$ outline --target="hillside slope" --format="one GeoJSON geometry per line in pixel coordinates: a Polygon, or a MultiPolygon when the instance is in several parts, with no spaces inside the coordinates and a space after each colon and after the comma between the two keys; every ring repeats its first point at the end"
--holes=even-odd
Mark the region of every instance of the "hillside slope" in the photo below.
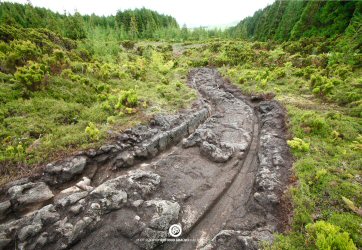
{"type": "Polygon", "coordinates": [[[240,37],[263,41],[270,40],[286,41],[290,39],[294,40],[306,37],[312,37],[319,36],[329,38],[338,36],[349,32],[353,29],[357,28],[360,35],[355,39],[358,39],[359,46],[361,46],[361,41],[362,3],[359,1],[298,1],[292,0],[288,1],[280,0],[276,0],[273,4],[263,9],[256,12],[253,16],[245,18],[237,25],[229,30],[232,37],[240,37]]]}

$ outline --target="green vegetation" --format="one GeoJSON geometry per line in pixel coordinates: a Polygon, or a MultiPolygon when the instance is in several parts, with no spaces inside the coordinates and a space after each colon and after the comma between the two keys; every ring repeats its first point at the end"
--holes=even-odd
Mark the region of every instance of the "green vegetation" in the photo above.
{"type": "Polygon", "coordinates": [[[32,171],[33,167],[73,151],[100,145],[112,137],[112,130],[118,131],[147,120],[152,115],[159,112],[173,112],[188,106],[197,95],[185,84],[188,70],[193,67],[208,66],[218,67],[220,71],[247,94],[262,94],[273,96],[285,105],[289,116],[288,124],[291,134],[288,143],[295,157],[293,183],[288,193],[293,207],[293,220],[287,233],[278,236],[275,244],[267,249],[362,249],[362,184],[361,176],[362,156],[362,56],[361,3],[357,1],[292,1],[278,1],[240,22],[237,26],[226,31],[180,28],[173,18],[144,9],[118,12],[116,16],[105,17],[57,14],[45,9],[20,4],[0,3],[0,147],[1,183],[32,171]]]}
{"type": "MultiPolygon", "coordinates": [[[[19,25],[0,25],[0,141],[1,183],[32,171],[32,167],[73,151],[100,145],[113,136],[107,132],[113,130],[120,130],[148,120],[149,117],[158,112],[174,112],[189,105],[196,95],[186,84],[187,69],[177,65],[170,46],[165,44],[151,45],[119,40],[115,33],[99,27],[93,32],[85,28],[86,38],[80,33],[69,35],[66,30],[63,36],[44,28],[23,28],[19,25]]],[[[1,10],[12,4],[1,3],[1,10]]],[[[27,9],[34,11],[39,10],[25,5],[27,9]]],[[[46,14],[51,12],[44,10],[46,14]]]]}
{"type": "Polygon", "coordinates": [[[288,1],[280,0],[276,0],[274,3],[261,10],[257,11],[254,15],[243,20],[237,25],[229,30],[230,36],[235,37],[240,37],[262,41],[266,41],[270,39],[275,40],[283,41],[291,39],[294,40],[306,37],[314,37],[318,36],[327,37],[335,37],[348,31],[349,27],[352,27],[357,22],[361,22],[362,5],[360,1],[306,1],[292,0],[288,1]]]}
{"type": "MultiPolygon", "coordinates": [[[[267,248],[274,249],[359,249],[362,245],[361,217],[362,193],[361,177],[362,155],[361,144],[362,124],[361,120],[362,114],[361,100],[362,100],[361,80],[362,72],[360,66],[351,61],[334,61],[337,52],[333,51],[334,46],[328,47],[324,53],[315,54],[311,51],[304,51],[306,47],[298,47],[299,41],[279,44],[259,42],[239,42],[212,42],[200,53],[188,53],[190,60],[204,61],[215,47],[219,47],[217,52],[212,52],[213,57],[206,61],[206,65],[216,65],[221,67],[221,71],[246,93],[253,94],[258,93],[263,94],[274,93],[287,109],[289,116],[292,136],[288,143],[295,157],[294,169],[296,182],[291,188],[289,193],[293,206],[293,220],[290,232],[279,236],[274,245],[267,248]],[[239,51],[239,57],[235,57],[230,51],[239,51]],[[293,46],[293,51],[288,49],[293,46]]],[[[317,49],[326,45],[318,39],[307,39],[317,49]]],[[[332,40],[326,42],[333,44],[332,40]]]]}
{"type": "Polygon", "coordinates": [[[58,14],[44,8],[34,7],[30,4],[23,5],[15,3],[0,2],[0,23],[17,27],[30,28],[45,28],[53,31],[62,36],[73,39],[81,39],[90,38],[94,30],[101,32],[119,40],[129,40],[146,39],[176,41],[195,40],[199,40],[223,36],[227,35],[219,29],[214,29],[210,30],[202,27],[190,30],[185,27],[180,28],[174,17],[160,14],[154,11],[143,8],[141,9],[118,11],[115,16],[100,17],[93,14],[83,16],[76,12],[74,15],[66,14],[58,14]]]}

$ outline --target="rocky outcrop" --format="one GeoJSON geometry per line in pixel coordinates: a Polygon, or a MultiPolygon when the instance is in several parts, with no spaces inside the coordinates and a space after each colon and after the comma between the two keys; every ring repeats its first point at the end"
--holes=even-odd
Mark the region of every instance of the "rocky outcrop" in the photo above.
{"type": "MultiPolygon", "coordinates": [[[[0,242],[3,247],[10,247],[17,242],[17,245],[25,249],[36,249],[40,248],[63,249],[70,246],[95,228],[102,217],[111,211],[120,209],[124,207],[134,206],[141,210],[152,210],[156,214],[152,218],[148,218],[149,229],[143,230],[140,234],[144,233],[149,230],[167,231],[170,222],[178,219],[178,215],[181,207],[175,202],[160,200],[153,200],[147,201],[147,196],[156,190],[160,183],[160,176],[148,171],[135,170],[131,171],[127,174],[108,180],[92,190],[92,192],[74,189],[73,192],[61,192],[53,204],[42,207],[42,208],[24,216],[17,220],[10,221],[0,226],[0,242]]],[[[49,190],[47,186],[43,183],[36,184],[27,184],[11,187],[9,192],[15,199],[23,196],[15,196],[19,194],[23,195],[22,191],[26,188],[31,187],[38,192],[44,189],[49,190]]],[[[41,200],[51,195],[44,191],[41,200]]],[[[82,184],[89,184],[86,178],[83,178],[82,184]]],[[[30,196],[33,203],[35,195],[30,196]]],[[[37,192],[32,191],[33,194],[37,192]]]]}
{"type": "Polygon", "coordinates": [[[57,184],[59,183],[63,183],[73,179],[74,177],[75,176],[83,172],[87,162],[87,157],[83,156],[76,156],[63,161],[57,163],[49,164],[45,167],[45,173],[49,179],[48,182],[57,184]]]}
{"type": "Polygon", "coordinates": [[[291,162],[291,155],[286,140],[286,131],[284,111],[280,104],[275,101],[262,101],[257,106],[260,116],[259,148],[258,153],[259,166],[256,172],[255,181],[251,198],[247,205],[247,211],[240,219],[241,223],[237,224],[231,220],[225,224],[224,229],[214,236],[211,242],[203,246],[201,249],[236,249],[255,250],[260,249],[260,242],[267,242],[272,243],[274,239],[274,235],[282,225],[280,219],[282,208],[281,199],[290,174],[291,162]]]}
{"type": "Polygon", "coordinates": [[[36,203],[40,203],[46,201],[50,199],[54,196],[52,192],[47,185],[43,182],[31,183],[33,182],[28,182],[28,183],[20,185],[16,185],[8,189],[8,193],[9,197],[12,202],[13,206],[17,206],[24,207],[31,204],[36,203]]]}
{"type": "Polygon", "coordinates": [[[247,150],[250,144],[253,127],[253,118],[254,114],[253,109],[241,100],[236,98],[232,95],[219,88],[223,83],[223,79],[210,69],[200,69],[195,73],[191,73],[193,76],[193,86],[196,88],[214,104],[217,108],[212,116],[208,119],[192,134],[188,138],[183,140],[183,147],[185,148],[197,146],[200,147],[200,152],[209,159],[215,162],[222,163],[228,161],[235,155],[240,155],[247,150]]]}
{"type": "MultiPolygon", "coordinates": [[[[0,217],[4,220],[0,228],[0,248],[12,248],[15,244],[25,249],[49,248],[56,249],[67,248],[76,242],[86,234],[94,229],[103,216],[112,211],[119,210],[129,206],[139,209],[140,211],[155,210],[155,215],[153,219],[147,217],[143,223],[147,225],[149,219],[150,226],[138,232],[144,236],[158,234],[167,234],[167,228],[169,223],[176,220],[180,207],[177,203],[166,201],[153,201],[147,202],[147,198],[160,184],[160,176],[151,172],[138,170],[132,171],[125,175],[110,179],[97,186],[92,186],[92,175],[88,168],[94,166],[109,165],[113,169],[122,169],[130,167],[139,162],[153,157],[162,151],[177,143],[183,138],[193,132],[209,115],[209,110],[206,106],[194,112],[188,112],[178,115],[158,115],[150,123],[150,127],[138,126],[119,135],[115,144],[104,145],[97,150],[90,150],[64,160],[51,163],[45,166],[43,175],[19,180],[9,184],[3,188],[3,200],[0,204],[0,217]],[[39,220],[39,216],[50,216],[52,213],[53,219],[39,220]],[[55,188],[65,186],[62,190],[55,192],[55,188]],[[72,186],[66,184],[78,179],[72,186]],[[166,212],[171,205],[172,214],[166,212]],[[28,210],[33,211],[32,215],[26,214],[28,210]],[[163,211],[160,215],[156,211],[163,211]],[[13,216],[17,214],[18,220],[13,216]]],[[[143,245],[147,248],[151,245],[143,245]]]]}
{"type": "Polygon", "coordinates": [[[273,232],[267,227],[262,227],[252,231],[245,231],[227,230],[223,230],[218,233],[211,241],[211,242],[201,248],[201,250],[222,249],[229,249],[252,250],[256,250],[260,249],[260,242],[273,242],[273,232]]]}
{"type": "Polygon", "coordinates": [[[155,240],[156,239],[162,239],[166,240],[168,234],[168,230],[171,224],[177,222],[178,220],[180,209],[180,205],[176,202],[169,201],[165,200],[151,200],[147,201],[143,204],[143,208],[150,209],[148,208],[152,207],[154,212],[151,219],[148,224],[139,236],[139,239],[143,239],[140,241],[136,241],[139,246],[145,249],[151,249],[163,242],[155,240]]]}
{"type": "Polygon", "coordinates": [[[269,211],[273,211],[275,205],[280,203],[280,195],[285,188],[283,184],[288,178],[287,170],[290,159],[290,154],[288,145],[287,145],[285,136],[286,132],[284,117],[284,111],[278,103],[274,101],[265,101],[260,103],[259,110],[261,115],[260,150],[258,155],[260,163],[259,169],[256,178],[256,186],[257,192],[255,192],[254,197],[257,202],[269,211]]]}

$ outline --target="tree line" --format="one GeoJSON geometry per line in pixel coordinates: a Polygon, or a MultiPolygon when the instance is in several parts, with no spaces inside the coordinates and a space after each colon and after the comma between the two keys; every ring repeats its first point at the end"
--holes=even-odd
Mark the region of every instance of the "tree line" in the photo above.
{"type": "Polygon", "coordinates": [[[238,24],[228,30],[230,36],[236,38],[244,38],[262,41],[273,40],[283,41],[290,40],[295,40],[306,37],[311,37],[320,36],[328,38],[333,38],[345,33],[352,24],[354,27],[359,26],[359,32],[361,32],[362,16],[362,2],[358,1],[324,1],[276,0],[274,3],[261,10],[255,12],[253,16],[245,18],[238,24]]]}
{"type": "Polygon", "coordinates": [[[82,15],[77,12],[73,14],[65,13],[62,14],[53,12],[45,8],[35,7],[30,4],[23,4],[4,2],[0,2],[0,23],[12,26],[26,28],[46,28],[71,39],[81,39],[86,38],[87,30],[91,30],[95,27],[99,27],[105,29],[110,29],[118,32],[122,38],[128,39],[145,38],[153,38],[154,34],[161,30],[168,29],[173,29],[180,30],[178,23],[173,17],[166,15],[160,14],[155,11],[149,10],[144,8],[140,9],[120,11],[114,16],[82,15]]]}
{"type": "Polygon", "coordinates": [[[0,2],[0,22],[11,26],[27,28],[46,28],[68,38],[76,40],[85,38],[97,28],[108,34],[112,33],[118,40],[139,39],[160,39],[180,41],[191,40],[202,40],[212,38],[227,38],[248,39],[261,41],[274,40],[280,41],[295,40],[302,38],[320,36],[328,38],[334,38],[342,34],[350,39],[357,47],[361,47],[362,41],[362,1],[335,1],[331,0],[323,1],[277,0],[273,4],[255,12],[253,16],[243,19],[239,24],[224,31],[220,29],[211,29],[203,28],[189,29],[185,26],[181,27],[173,17],[143,8],[139,9],[119,11],[113,16],[82,15],[77,12],[73,14],[65,13],[61,14],[53,12],[45,8],[35,7],[30,4],[23,4],[4,2],[0,2]]]}

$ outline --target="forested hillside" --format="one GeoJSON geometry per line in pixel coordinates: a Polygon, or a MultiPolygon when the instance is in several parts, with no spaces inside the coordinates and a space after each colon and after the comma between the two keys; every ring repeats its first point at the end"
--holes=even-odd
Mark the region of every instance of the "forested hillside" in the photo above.
{"type": "Polygon", "coordinates": [[[222,36],[222,31],[217,29],[207,30],[204,28],[197,28],[190,32],[186,27],[180,28],[179,25],[173,17],[157,13],[157,12],[143,8],[141,9],[118,11],[115,16],[111,16],[81,15],[77,12],[73,15],[65,13],[63,14],[56,13],[44,8],[35,7],[29,4],[24,5],[15,3],[2,2],[0,5],[0,23],[18,27],[29,28],[46,28],[68,38],[75,39],[84,39],[97,28],[119,40],[132,39],[144,39],[193,40],[206,39],[212,37],[222,36]]]}
{"type": "Polygon", "coordinates": [[[152,38],[154,33],[158,30],[165,29],[178,28],[178,24],[173,17],[160,14],[154,11],[148,10],[144,8],[134,10],[118,11],[116,16],[101,17],[94,15],[86,15],[82,16],[78,13],[71,15],[55,13],[44,8],[34,7],[29,4],[25,5],[3,2],[0,8],[0,23],[5,24],[19,26],[25,28],[47,28],[69,38],[76,39],[81,39],[86,37],[86,29],[90,29],[96,27],[109,28],[117,31],[119,37],[124,38],[152,38]]]}
{"type": "MultiPolygon", "coordinates": [[[[361,31],[356,29],[360,28],[360,24],[362,21],[362,3],[359,1],[304,1],[292,0],[288,1],[278,0],[271,5],[263,9],[256,12],[253,16],[245,18],[236,26],[229,30],[231,36],[235,37],[250,38],[256,40],[265,41],[270,39],[274,40],[283,41],[291,39],[294,40],[306,37],[314,37],[319,36],[328,38],[337,36],[343,34],[348,34],[361,31]]],[[[361,47],[361,35],[357,38],[361,47]]]]}

